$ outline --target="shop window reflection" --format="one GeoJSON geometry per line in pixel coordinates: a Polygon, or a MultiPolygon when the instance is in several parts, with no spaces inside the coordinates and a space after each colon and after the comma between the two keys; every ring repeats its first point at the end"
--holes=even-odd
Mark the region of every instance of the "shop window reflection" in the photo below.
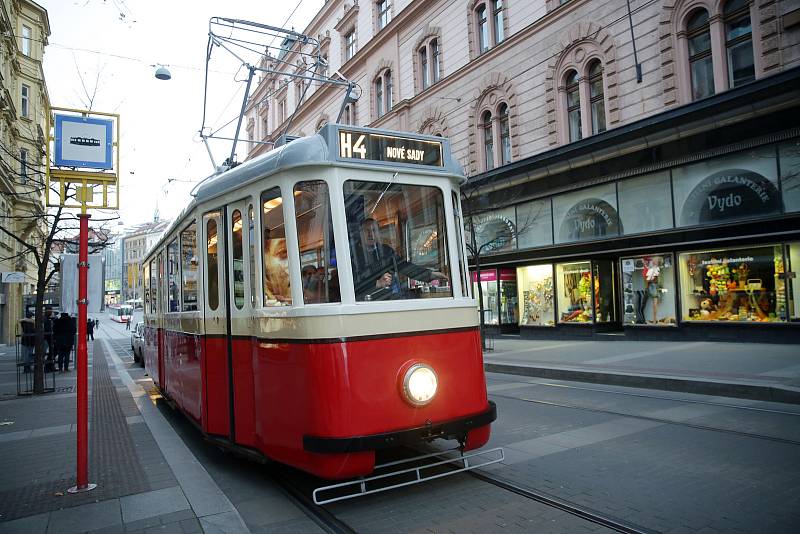
{"type": "Polygon", "coordinates": [[[690,321],[786,322],[786,289],[784,275],[783,251],[781,245],[748,249],[730,249],[680,254],[681,284],[684,293],[682,308],[682,320],[690,321]]]}
{"type": "Polygon", "coordinates": [[[646,255],[621,259],[622,289],[623,301],[622,320],[624,325],[647,325],[668,326],[676,324],[675,303],[675,291],[674,264],[672,255],[646,255]]]}
{"type": "Polygon", "coordinates": [[[593,264],[593,291],[594,313],[597,323],[608,323],[617,321],[615,305],[616,300],[616,289],[614,268],[612,261],[595,261],[593,264]]]}

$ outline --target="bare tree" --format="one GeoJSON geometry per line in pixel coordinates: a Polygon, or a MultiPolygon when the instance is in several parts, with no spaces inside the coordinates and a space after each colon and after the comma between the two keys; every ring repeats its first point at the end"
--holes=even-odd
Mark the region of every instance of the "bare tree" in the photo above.
{"type": "Polygon", "coordinates": [[[470,188],[466,187],[461,190],[465,232],[467,237],[466,245],[474,263],[477,285],[481,335],[483,348],[486,349],[485,336],[486,327],[483,300],[483,290],[480,280],[482,255],[488,252],[501,249],[508,245],[513,245],[518,238],[527,232],[544,216],[541,209],[528,211],[520,220],[508,221],[503,224],[487,225],[480,219],[496,212],[504,207],[513,206],[519,199],[517,194],[509,190],[501,194],[502,198],[495,198],[490,204],[485,202],[486,198],[478,188],[470,188]]]}
{"type": "MultiPolygon", "coordinates": [[[[34,369],[34,393],[42,393],[44,389],[45,336],[44,327],[44,298],[46,289],[58,270],[58,254],[77,242],[79,231],[79,220],[76,211],[62,207],[47,208],[45,204],[47,196],[45,175],[40,168],[19,159],[6,147],[0,144],[3,156],[15,160],[20,169],[19,173],[10,177],[13,181],[12,193],[6,196],[13,198],[14,213],[0,213],[0,234],[9,237],[16,246],[11,248],[13,252],[0,258],[18,264],[24,272],[32,268],[36,270],[35,326],[36,330],[34,369]]],[[[89,253],[96,253],[109,245],[110,232],[106,226],[109,222],[119,218],[115,216],[92,219],[96,225],[93,232],[94,237],[89,246],[89,253]]],[[[66,199],[75,199],[75,187],[71,185],[66,187],[66,199]]],[[[51,184],[51,193],[58,195],[58,187],[51,184]]]]}

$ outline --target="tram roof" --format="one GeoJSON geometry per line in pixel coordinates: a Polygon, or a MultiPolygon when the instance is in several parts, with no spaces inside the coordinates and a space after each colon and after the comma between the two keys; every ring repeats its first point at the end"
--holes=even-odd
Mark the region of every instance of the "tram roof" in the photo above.
{"type": "Polygon", "coordinates": [[[463,184],[466,179],[462,168],[451,152],[448,138],[339,124],[328,124],[313,135],[296,139],[224,172],[209,176],[198,187],[193,199],[165,231],[157,243],[148,250],[147,257],[167,239],[175,228],[183,225],[186,214],[192,211],[196,205],[253,181],[267,177],[277,172],[304,166],[332,166],[377,169],[453,177],[463,184]],[[359,136],[363,133],[368,139],[379,138],[397,142],[392,146],[399,147],[404,143],[409,146],[429,146],[440,151],[439,159],[436,164],[407,163],[374,159],[362,159],[340,157],[340,133],[349,133],[359,136]]]}
{"type": "Polygon", "coordinates": [[[317,134],[297,139],[222,173],[210,177],[196,190],[195,201],[201,202],[257,179],[262,179],[276,172],[302,166],[331,165],[390,169],[394,171],[463,177],[463,170],[451,153],[448,138],[337,124],[327,124],[317,134]],[[403,154],[402,149],[425,151],[430,153],[431,162],[436,159],[432,152],[440,151],[436,163],[412,163],[386,159],[386,149],[390,145],[396,154],[403,154]],[[362,158],[343,157],[339,133],[345,134],[350,133],[353,144],[360,136],[366,136],[363,142],[374,146],[365,146],[362,158]]]}

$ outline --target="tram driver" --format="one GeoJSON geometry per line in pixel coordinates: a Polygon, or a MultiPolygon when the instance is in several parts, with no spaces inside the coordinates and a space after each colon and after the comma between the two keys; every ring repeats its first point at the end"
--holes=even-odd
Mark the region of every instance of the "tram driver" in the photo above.
{"type": "Polygon", "coordinates": [[[413,298],[401,284],[401,276],[409,279],[428,283],[434,280],[448,280],[447,275],[441,272],[418,266],[398,255],[396,251],[389,245],[381,242],[378,223],[374,218],[367,218],[362,221],[360,231],[361,246],[356,243],[351,243],[351,248],[353,255],[356,300],[360,301],[369,300],[381,300],[413,298]]]}

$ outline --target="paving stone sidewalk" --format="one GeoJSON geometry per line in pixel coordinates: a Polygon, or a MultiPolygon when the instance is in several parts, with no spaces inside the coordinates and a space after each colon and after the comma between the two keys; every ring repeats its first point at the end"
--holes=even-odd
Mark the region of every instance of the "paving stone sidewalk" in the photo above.
{"type": "Polygon", "coordinates": [[[76,495],[68,494],[65,489],[75,484],[76,442],[76,414],[75,371],[56,375],[56,392],[38,396],[16,397],[15,347],[0,346],[0,473],[0,532],[51,533],[92,532],[142,532],[158,529],[174,532],[247,532],[244,523],[207,474],[205,479],[196,473],[197,460],[180,455],[180,447],[172,443],[165,452],[149,427],[160,415],[149,412],[145,417],[133,394],[137,388],[127,375],[121,377],[118,368],[128,365],[112,354],[106,341],[97,340],[89,344],[89,422],[89,481],[99,485],[96,490],[76,495]],[[167,456],[171,456],[172,463],[181,462],[190,474],[195,469],[193,481],[179,481],[167,456]],[[210,509],[197,499],[198,494],[219,502],[210,509]]]}

